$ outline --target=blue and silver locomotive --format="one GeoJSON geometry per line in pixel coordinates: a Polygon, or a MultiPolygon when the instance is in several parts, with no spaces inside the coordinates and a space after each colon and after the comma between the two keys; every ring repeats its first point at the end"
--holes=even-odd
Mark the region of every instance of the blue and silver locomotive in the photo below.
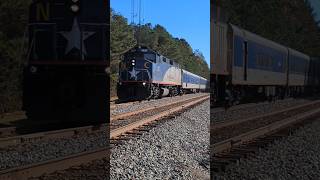
{"type": "Polygon", "coordinates": [[[29,50],[28,61],[24,69],[23,86],[23,108],[26,112],[28,119],[36,121],[58,121],[63,123],[72,122],[72,127],[74,124],[85,125],[98,124],[105,123],[109,116],[109,110],[105,107],[109,97],[108,92],[109,78],[105,70],[109,65],[109,53],[105,50],[109,49],[109,1],[103,0],[94,1],[84,0],[34,0],[30,6],[29,23],[29,50]]]}
{"type": "Polygon", "coordinates": [[[124,58],[119,65],[119,79],[117,87],[117,92],[118,98],[123,100],[138,99],[143,99],[160,98],[168,95],[173,96],[180,95],[187,91],[198,92],[205,89],[207,85],[207,81],[206,79],[191,73],[180,68],[180,65],[168,58],[146,47],[135,47],[124,54],[124,58]]]}

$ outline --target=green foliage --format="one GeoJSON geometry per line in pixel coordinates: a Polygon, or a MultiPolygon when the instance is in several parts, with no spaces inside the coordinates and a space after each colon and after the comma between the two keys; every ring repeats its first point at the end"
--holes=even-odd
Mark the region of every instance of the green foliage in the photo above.
{"type": "Polygon", "coordinates": [[[202,53],[198,50],[193,51],[192,47],[188,43],[185,39],[174,38],[165,28],[158,24],[153,27],[150,23],[148,23],[139,27],[133,24],[129,25],[124,17],[111,11],[111,20],[112,18],[111,27],[111,52],[112,56],[111,63],[111,94],[114,95],[116,94],[116,81],[118,70],[118,65],[120,57],[118,53],[123,52],[133,47],[138,43],[143,46],[146,46],[171,59],[175,61],[180,64],[182,68],[209,79],[209,68],[206,62],[202,53]],[[122,33],[122,36],[118,35],[122,33]]]}
{"type": "Polygon", "coordinates": [[[24,1],[16,0],[1,0],[0,5],[0,114],[2,113],[19,110],[21,109],[22,95],[21,87],[22,75],[22,68],[25,61],[24,54],[25,54],[26,42],[25,34],[27,29],[28,6],[31,1],[29,0],[24,1]]]}
{"type": "Polygon", "coordinates": [[[136,44],[136,40],[134,37],[134,29],[133,27],[128,25],[127,19],[120,15],[115,13],[111,10],[111,27],[110,32],[111,36],[110,47],[111,60],[110,65],[111,74],[110,79],[110,95],[115,97],[116,93],[116,86],[117,78],[118,66],[120,61],[121,55],[129,49],[135,46],[136,44]]]}
{"type": "Polygon", "coordinates": [[[301,0],[270,0],[266,1],[258,0],[221,0],[221,5],[226,11],[229,17],[229,22],[230,22],[250,31],[284,45],[303,52],[312,56],[320,56],[320,31],[314,19],[314,14],[313,10],[307,1],[301,0]]]}

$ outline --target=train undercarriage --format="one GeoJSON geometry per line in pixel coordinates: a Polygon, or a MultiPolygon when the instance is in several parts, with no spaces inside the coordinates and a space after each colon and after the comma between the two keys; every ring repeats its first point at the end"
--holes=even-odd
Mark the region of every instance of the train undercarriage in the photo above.
{"type": "Polygon", "coordinates": [[[220,106],[229,103],[229,106],[238,104],[243,103],[253,102],[268,101],[274,101],[278,99],[282,99],[286,98],[291,97],[295,98],[314,94],[307,90],[311,88],[306,88],[302,86],[284,86],[252,85],[233,85],[230,81],[227,76],[221,76],[211,75],[211,104],[214,106],[220,106]]]}
{"type": "Polygon", "coordinates": [[[138,100],[144,100],[144,99],[148,100],[153,99],[157,99],[168,96],[175,96],[182,95],[183,93],[181,86],[170,86],[162,85],[154,83],[142,83],[130,82],[128,83],[118,83],[117,88],[117,95],[119,99],[123,101],[138,100]]]}

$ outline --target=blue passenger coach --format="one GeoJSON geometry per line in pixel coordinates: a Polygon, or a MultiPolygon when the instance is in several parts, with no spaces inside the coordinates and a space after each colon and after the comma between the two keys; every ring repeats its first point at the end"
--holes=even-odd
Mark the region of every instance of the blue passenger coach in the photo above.
{"type": "Polygon", "coordinates": [[[283,98],[286,96],[295,96],[303,94],[307,85],[310,74],[316,74],[309,72],[310,57],[302,53],[284,46],[238,27],[232,24],[226,24],[219,22],[213,23],[214,35],[213,45],[216,49],[213,53],[212,67],[211,75],[214,101],[224,101],[226,89],[230,91],[233,97],[238,102],[243,99],[278,98],[283,98]]]}
{"type": "Polygon", "coordinates": [[[206,79],[185,70],[182,70],[182,86],[185,91],[190,92],[198,92],[206,89],[207,81],[206,79]]]}

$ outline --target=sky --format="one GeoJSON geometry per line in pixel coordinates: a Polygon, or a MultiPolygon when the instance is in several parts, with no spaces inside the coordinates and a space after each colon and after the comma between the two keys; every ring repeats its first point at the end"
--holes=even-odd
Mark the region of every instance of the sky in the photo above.
{"type": "MultiPolygon", "coordinates": [[[[159,24],[166,28],[166,29],[173,37],[186,39],[193,49],[194,50],[199,49],[203,54],[208,65],[210,66],[210,0],[142,0],[141,20],[143,24],[150,23],[154,26],[154,25],[159,24]]],[[[111,8],[116,12],[127,18],[129,24],[132,20],[132,0],[111,0],[111,8]]],[[[135,15],[136,13],[135,23],[139,22],[138,4],[139,0],[135,0],[135,15]]]]}
{"type": "Polygon", "coordinates": [[[309,0],[310,3],[316,14],[316,20],[319,21],[320,21],[320,0],[309,0]]]}

